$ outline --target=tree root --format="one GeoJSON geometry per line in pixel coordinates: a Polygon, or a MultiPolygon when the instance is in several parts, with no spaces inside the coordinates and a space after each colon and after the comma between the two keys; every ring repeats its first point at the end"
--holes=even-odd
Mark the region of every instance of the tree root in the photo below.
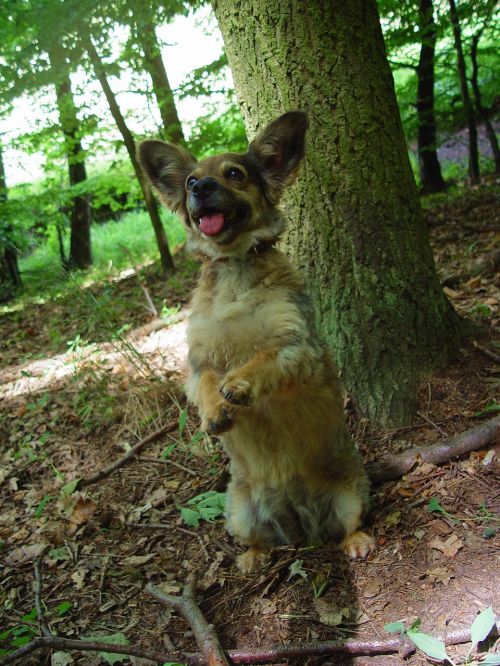
{"type": "Polygon", "coordinates": [[[428,447],[415,447],[399,454],[390,454],[373,463],[366,464],[366,468],[369,476],[373,483],[380,483],[398,478],[407,472],[418,462],[425,462],[436,464],[447,462],[474,450],[484,447],[494,441],[500,434],[500,415],[476,427],[428,447]]]}

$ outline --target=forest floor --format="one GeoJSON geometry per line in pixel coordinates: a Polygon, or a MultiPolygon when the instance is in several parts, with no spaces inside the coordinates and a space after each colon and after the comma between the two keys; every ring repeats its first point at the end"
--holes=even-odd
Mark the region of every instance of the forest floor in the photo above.
{"type": "MultiPolygon", "coordinates": [[[[161,321],[149,313],[140,282],[133,271],[56,300],[33,304],[0,316],[1,363],[0,388],[0,648],[13,649],[37,634],[34,561],[43,551],[40,598],[50,630],[69,638],[92,638],[133,644],[159,652],[198,651],[190,626],[175,612],[158,604],[143,588],[150,582],[176,595],[191,572],[198,573],[198,601],[225,649],[343,638],[384,639],[384,624],[402,619],[408,627],[419,617],[422,631],[432,634],[469,627],[479,611],[491,606],[500,614],[498,576],[500,488],[498,482],[500,448],[497,443],[454,462],[436,466],[421,462],[401,479],[374,487],[370,528],[377,540],[377,550],[364,561],[348,561],[333,544],[315,550],[281,549],[260,573],[240,574],[233,563],[240,549],[229,537],[220,516],[195,526],[196,501],[182,517],[179,509],[206,491],[223,492],[227,481],[226,460],[217,442],[199,434],[197,417],[183,396],[185,308],[196,277],[196,267],[180,252],[177,256],[178,272],[166,281],[154,265],[141,268],[142,280],[155,304],[166,303],[161,321]],[[139,456],[96,483],[75,491],[75,480],[88,477],[121,456],[139,440],[172,421],[174,430],[146,446],[139,456]]],[[[499,355],[500,344],[493,334],[500,321],[500,291],[494,274],[477,262],[500,245],[499,184],[492,181],[488,186],[430,197],[424,203],[437,266],[448,296],[459,313],[477,325],[452,366],[434,375],[422,386],[419,415],[411,426],[394,430],[377,430],[351,411],[348,415],[351,431],[367,461],[417,445],[426,446],[480,424],[497,414],[500,369],[488,352],[499,355]]],[[[371,665],[430,664],[421,652],[408,656],[304,658],[274,663],[371,665]]],[[[119,663],[118,658],[91,652],[64,653],[51,662],[50,654],[38,652],[20,661],[24,664],[81,664],[119,663]]],[[[449,647],[449,655],[458,662],[469,646],[449,647]]],[[[152,663],[133,658],[133,664],[152,663]]]]}

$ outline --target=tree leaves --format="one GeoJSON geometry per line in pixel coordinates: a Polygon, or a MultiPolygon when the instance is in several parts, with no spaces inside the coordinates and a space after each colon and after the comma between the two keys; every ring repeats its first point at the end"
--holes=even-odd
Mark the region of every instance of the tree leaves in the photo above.
{"type": "Polygon", "coordinates": [[[490,606],[478,615],[471,626],[471,640],[474,645],[484,640],[488,635],[495,624],[495,616],[492,607],[490,606]]]}

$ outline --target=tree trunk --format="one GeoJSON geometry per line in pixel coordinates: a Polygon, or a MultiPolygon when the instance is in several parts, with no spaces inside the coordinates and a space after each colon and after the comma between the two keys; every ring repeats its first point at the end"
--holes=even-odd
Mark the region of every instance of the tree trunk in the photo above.
{"type": "Polygon", "coordinates": [[[494,159],[495,167],[495,173],[500,173],[500,150],[495,130],[490,120],[488,110],[483,106],[482,101],[478,78],[478,71],[477,48],[481,37],[482,31],[473,36],[471,47],[472,74],[471,81],[474,95],[476,110],[484,125],[486,133],[490,143],[494,159]]]}
{"type": "Polygon", "coordinates": [[[468,86],[465,60],[462,45],[461,30],[455,3],[455,0],[449,0],[450,14],[450,18],[453,30],[455,47],[457,54],[457,68],[459,76],[461,95],[468,128],[469,142],[469,178],[471,184],[478,184],[480,180],[479,158],[476,119],[473,106],[470,98],[468,86]]]}
{"type": "Polygon", "coordinates": [[[159,108],[163,126],[163,138],[174,143],[185,144],[185,139],[177,111],[171,87],[162,58],[153,20],[143,23],[137,22],[137,36],[144,53],[144,65],[152,79],[153,91],[159,108]]]}
{"type": "MultiPolygon", "coordinates": [[[[79,123],[71,87],[70,75],[63,51],[56,47],[50,47],[48,52],[52,75],[55,88],[59,119],[65,142],[65,147],[68,163],[69,182],[71,186],[84,182],[87,178],[84,160],[84,153],[79,137],[79,123]]],[[[67,267],[83,269],[87,267],[92,263],[90,226],[91,222],[91,215],[89,201],[87,195],[73,197],[70,221],[71,234],[70,239],[70,253],[67,267]]]]}
{"type": "Polygon", "coordinates": [[[137,159],[135,142],[117,103],[115,96],[110,86],[101,60],[89,35],[82,35],[83,44],[88,53],[90,60],[107,100],[111,113],[122,136],[136,175],[141,187],[148,212],[152,222],[160,254],[162,269],[166,272],[175,268],[173,260],[169,249],[166,234],[158,210],[158,206],[144,175],[137,159]]]}
{"type": "Polygon", "coordinates": [[[461,322],[442,293],[422,219],[418,194],[411,170],[395,96],[394,86],[385,51],[375,0],[346,0],[341,3],[293,0],[214,0],[213,5],[222,31],[239,98],[250,130],[254,130],[287,109],[303,109],[309,112],[310,127],[305,168],[297,184],[290,191],[285,206],[291,224],[284,244],[305,274],[316,308],[321,332],[333,349],[345,384],[360,412],[381,425],[406,423],[416,412],[418,386],[423,374],[446,361],[457,347],[461,322]]]}
{"type": "MultiPolygon", "coordinates": [[[[15,246],[11,241],[9,237],[13,231],[11,225],[6,222],[2,223],[0,219],[0,231],[3,231],[2,235],[5,237],[3,243],[3,256],[0,257],[0,284],[6,283],[6,287],[0,301],[5,295],[8,299],[13,295],[14,290],[23,286],[21,276],[18,265],[17,250],[15,246]]],[[[0,204],[6,202],[8,197],[2,149],[0,145],[0,204]]]]}
{"type": "Polygon", "coordinates": [[[446,184],[442,176],[436,148],[436,124],[434,110],[434,58],[436,38],[436,30],[433,15],[433,5],[432,0],[420,0],[419,11],[419,22],[421,45],[419,63],[417,69],[418,84],[417,93],[418,141],[418,153],[421,190],[425,193],[439,191],[445,189],[446,184]]]}

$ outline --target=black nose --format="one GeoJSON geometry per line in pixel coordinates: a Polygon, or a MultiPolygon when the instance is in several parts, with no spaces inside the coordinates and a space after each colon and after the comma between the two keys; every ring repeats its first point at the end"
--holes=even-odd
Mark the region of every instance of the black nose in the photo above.
{"type": "Polygon", "coordinates": [[[209,177],[205,177],[198,180],[193,184],[191,191],[197,198],[201,199],[205,198],[217,188],[217,181],[213,178],[209,177]]]}

